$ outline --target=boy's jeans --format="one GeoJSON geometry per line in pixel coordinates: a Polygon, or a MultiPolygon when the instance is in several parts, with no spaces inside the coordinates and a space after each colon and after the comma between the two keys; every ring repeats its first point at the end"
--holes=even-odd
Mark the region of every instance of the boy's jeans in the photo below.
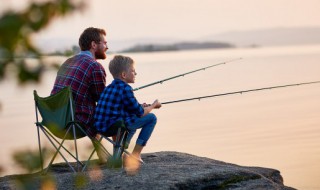
{"type": "Polygon", "coordinates": [[[127,126],[127,128],[129,132],[127,139],[127,144],[129,144],[131,140],[137,129],[138,129],[142,128],[137,139],[136,144],[143,146],[145,146],[151,135],[156,124],[157,120],[156,116],[152,113],[150,113],[140,118],[137,118],[135,123],[134,123],[129,126],[127,126]]]}

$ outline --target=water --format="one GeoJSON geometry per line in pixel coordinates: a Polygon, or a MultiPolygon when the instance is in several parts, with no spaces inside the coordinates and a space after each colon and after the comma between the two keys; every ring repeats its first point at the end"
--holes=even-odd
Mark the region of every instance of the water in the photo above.
{"type": "MultiPolygon", "coordinates": [[[[280,170],[286,185],[301,189],[320,189],[320,165],[320,84],[309,85],[256,92],[207,99],[166,105],[154,112],[158,117],[158,123],[151,139],[143,152],[170,151],[178,151],[211,158],[244,166],[256,166],[274,168],[280,170]]],[[[180,99],[243,90],[288,84],[320,80],[320,46],[300,46],[298,47],[280,47],[209,50],[129,54],[136,62],[136,69],[138,73],[134,87],[138,87],[165,78],[231,59],[242,57],[242,60],[213,68],[134,92],[140,101],[150,103],[156,98],[163,102],[180,99]]],[[[55,71],[47,71],[40,85],[17,86],[11,81],[5,81],[0,84],[1,91],[0,98],[2,109],[0,113],[1,135],[1,151],[0,164],[7,170],[1,175],[6,175],[20,172],[12,162],[10,156],[12,150],[37,149],[36,130],[34,124],[34,116],[33,89],[37,90],[40,95],[45,96],[50,93],[55,77],[55,71]]],[[[48,62],[57,61],[61,62],[66,58],[56,57],[49,57],[48,62]]],[[[106,68],[112,54],[107,59],[101,62],[106,68]]],[[[107,83],[112,82],[112,76],[108,73],[107,83]]],[[[86,140],[81,141],[88,144],[86,140]]]]}

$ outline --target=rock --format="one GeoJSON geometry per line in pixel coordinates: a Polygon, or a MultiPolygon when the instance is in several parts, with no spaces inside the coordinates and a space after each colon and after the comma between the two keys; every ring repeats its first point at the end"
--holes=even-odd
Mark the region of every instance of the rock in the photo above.
{"type": "Polygon", "coordinates": [[[248,190],[252,189],[283,190],[292,190],[293,188],[284,186],[283,179],[278,170],[258,167],[245,167],[206,158],[178,152],[159,152],[155,153],[143,154],[142,158],[145,163],[141,166],[140,170],[136,175],[132,176],[127,175],[123,169],[108,169],[105,165],[91,166],[86,172],[73,174],[66,164],[54,164],[49,173],[45,176],[39,174],[19,175],[7,176],[0,178],[0,189],[18,189],[19,187],[16,181],[27,180],[29,189],[39,189],[47,186],[59,189],[108,189],[164,189],[213,189],[248,190]],[[53,179],[54,183],[49,179],[53,179]]]}

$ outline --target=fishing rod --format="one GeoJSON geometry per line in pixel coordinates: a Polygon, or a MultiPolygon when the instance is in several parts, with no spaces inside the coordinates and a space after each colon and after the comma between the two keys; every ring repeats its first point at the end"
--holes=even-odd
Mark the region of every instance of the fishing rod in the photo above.
{"type": "Polygon", "coordinates": [[[306,85],[311,84],[320,83],[320,81],[312,81],[314,82],[309,82],[301,83],[291,84],[276,86],[266,87],[262,88],[252,89],[240,91],[231,92],[219,94],[217,94],[205,96],[190,98],[177,100],[160,103],[163,105],[166,104],[169,104],[181,102],[195,100],[199,100],[207,98],[222,96],[237,94],[241,94],[250,92],[266,90],[274,89],[278,88],[282,88],[295,86],[306,85]]]}
{"type": "Polygon", "coordinates": [[[176,78],[185,76],[186,75],[194,73],[199,71],[206,70],[206,69],[214,67],[225,64],[239,60],[243,59],[241,58],[236,58],[238,59],[234,59],[227,61],[216,64],[215,64],[208,66],[198,69],[188,72],[181,74],[171,77],[157,81],[140,87],[138,87],[132,90],[134,91],[138,90],[151,86],[158,84],[162,84],[163,82],[171,80],[176,78]]]}

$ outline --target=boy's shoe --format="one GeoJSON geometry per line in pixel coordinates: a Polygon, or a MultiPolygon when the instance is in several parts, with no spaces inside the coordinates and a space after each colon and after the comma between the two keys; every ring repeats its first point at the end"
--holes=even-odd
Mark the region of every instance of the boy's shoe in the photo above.
{"type": "Polygon", "coordinates": [[[142,164],[144,163],[142,159],[141,158],[141,157],[138,158],[132,155],[130,155],[124,154],[123,158],[124,162],[123,161],[124,168],[127,174],[130,175],[134,175],[138,172],[141,165],[142,164]]]}
{"type": "Polygon", "coordinates": [[[125,160],[124,161],[125,165],[124,168],[127,174],[129,175],[133,175],[137,174],[138,171],[140,167],[140,161],[137,159],[131,156],[127,156],[125,160]]]}

